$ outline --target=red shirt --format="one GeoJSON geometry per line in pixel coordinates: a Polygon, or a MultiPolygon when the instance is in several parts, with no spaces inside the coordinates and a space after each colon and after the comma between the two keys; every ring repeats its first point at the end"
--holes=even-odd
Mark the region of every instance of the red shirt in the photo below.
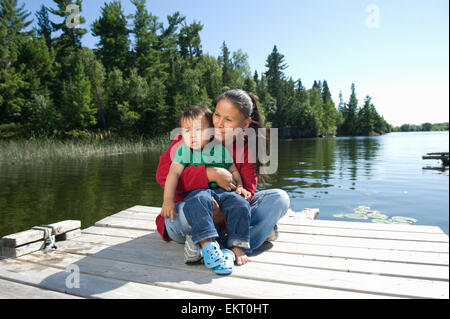
{"type": "MultiPolygon", "coordinates": [[[[179,202],[184,200],[186,193],[198,189],[208,189],[208,183],[205,165],[199,166],[186,166],[179,179],[175,194],[175,202],[179,202]]],[[[253,196],[257,187],[257,178],[255,170],[255,163],[249,163],[247,141],[245,140],[244,145],[240,149],[236,150],[236,142],[227,148],[232,155],[235,164],[241,176],[244,188],[250,192],[253,196]],[[240,164],[236,159],[243,159],[240,164]]],[[[178,135],[172,142],[168,149],[161,155],[156,174],[156,179],[159,184],[164,187],[167,176],[175,153],[179,146],[183,143],[182,136],[178,135]],[[171,158],[171,152],[173,155],[171,158]]],[[[165,220],[161,215],[157,215],[156,222],[157,230],[163,240],[169,241],[171,240],[165,229],[165,220]]]]}

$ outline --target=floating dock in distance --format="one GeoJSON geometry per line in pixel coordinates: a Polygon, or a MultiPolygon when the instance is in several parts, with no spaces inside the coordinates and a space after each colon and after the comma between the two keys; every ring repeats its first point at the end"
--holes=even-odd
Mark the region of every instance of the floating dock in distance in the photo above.
{"type": "Polygon", "coordinates": [[[428,159],[432,159],[441,160],[443,165],[445,166],[449,166],[449,152],[435,152],[433,153],[427,153],[427,155],[422,156],[422,159],[426,160],[428,159]]]}
{"type": "MultiPolygon", "coordinates": [[[[383,224],[305,219],[308,212],[285,215],[278,224],[279,236],[277,241],[264,244],[256,253],[250,256],[251,262],[234,268],[233,274],[226,276],[216,275],[202,264],[188,265],[183,262],[183,246],[174,242],[163,242],[156,231],[155,220],[160,211],[159,207],[135,206],[108,217],[81,231],[81,235],[62,241],[57,241],[58,249],[47,252],[38,251],[17,257],[0,259],[0,298],[174,298],[181,299],[204,298],[420,298],[449,298],[449,238],[440,228],[433,226],[383,224]]],[[[309,210],[309,218],[316,216],[319,210],[309,210]]]]}

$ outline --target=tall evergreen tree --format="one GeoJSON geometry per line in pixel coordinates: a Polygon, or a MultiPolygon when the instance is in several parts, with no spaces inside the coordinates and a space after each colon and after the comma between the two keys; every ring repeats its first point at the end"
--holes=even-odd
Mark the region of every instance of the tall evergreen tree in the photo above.
{"type": "Polygon", "coordinates": [[[79,27],[86,22],[85,18],[81,16],[82,8],[82,0],[53,0],[57,6],[57,9],[50,9],[51,13],[63,19],[63,21],[57,22],[51,22],[52,27],[54,32],[62,31],[62,33],[59,37],[55,39],[56,43],[58,57],[66,57],[75,50],[81,48],[81,37],[87,33],[87,29],[79,27]]]}
{"type": "Polygon", "coordinates": [[[375,119],[376,115],[372,113],[371,106],[371,98],[368,94],[364,100],[364,104],[358,113],[357,126],[357,133],[360,135],[364,135],[366,136],[371,134],[374,130],[374,126],[376,118],[375,119]]]}
{"type": "Polygon", "coordinates": [[[127,20],[123,12],[121,4],[118,0],[116,0],[108,4],[107,2],[101,9],[101,17],[93,23],[92,31],[92,35],[100,38],[97,51],[98,56],[107,70],[112,70],[115,66],[122,70],[126,68],[127,64],[130,42],[128,38],[127,20]]]}
{"type": "Polygon", "coordinates": [[[220,63],[221,61],[222,69],[222,82],[224,87],[226,87],[231,88],[232,82],[232,62],[230,56],[230,52],[225,42],[225,40],[222,45],[221,51],[221,55],[219,58],[220,63]]]}
{"type": "Polygon", "coordinates": [[[20,122],[24,106],[26,102],[26,96],[25,91],[29,86],[21,72],[22,68],[17,62],[20,52],[21,46],[25,44],[30,34],[23,30],[33,22],[27,19],[31,13],[27,12],[24,8],[24,4],[17,8],[17,0],[0,0],[0,123],[20,122]]]}
{"type": "Polygon", "coordinates": [[[343,135],[348,135],[352,136],[357,135],[357,121],[358,101],[356,95],[354,82],[351,86],[351,94],[348,102],[345,107],[344,111],[344,115],[343,122],[341,130],[343,135]]]}
{"type": "Polygon", "coordinates": [[[275,44],[272,53],[268,57],[266,62],[266,66],[268,69],[265,74],[267,78],[267,84],[269,93],[276,99],[279,104],[283,98],[282,85],[282,80],[284,79],[284,75],[283,70],[287,68],[287,66],[284,61],[284,55],[280,54],[275,44]]]}
{"type": "Polygon", "coordinates": [[[185,24],[181,29],[179,35],[178,42],[180,49],[180,54],[183,59],[189,59],[190,62],[193,62],[194,58],[199,58],[202,54],[202,49],[201,44],[200,33],[204,26],[200,23],[195,21],[189,25],[185,24]]]}
{"type": "Polygon", "coordinates": [[[160,30],[162,30],[162,24],[158,22],[158,18],[149,13],[146,7],[146,0],[132,0],[132,2],[136,8],[132,32],[134,35],[135,40],[134,45],[135,61],[134,65],[141,76],[144,76],[150,79],[158,78],[164,81],[167,76],[168,65],[167,62],[163,61],[163,52],[160,47],[169,43],[165,42],[160,44],[161,40],[157,33],[160,30]]]}
{"type": "Polygon", "coordinates": [[[51,37],[52,29],[51,24],[48,13],[48,9],[45,5],[41,5],[41,7],[39,11],[35,13],[35,17],[36,16],[38,20],[37,21],[38,27],[36,31],[39,36],[43,36],[45,38],[47,46],[51,48],[51,37]]]}

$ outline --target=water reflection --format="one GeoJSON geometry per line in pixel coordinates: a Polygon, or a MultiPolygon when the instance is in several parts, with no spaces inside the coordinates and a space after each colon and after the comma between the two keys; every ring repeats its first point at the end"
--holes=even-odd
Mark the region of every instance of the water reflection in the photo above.
{"type": "Polygon", "coordinates": [[[372,177],[372,167],[380,149],[380,141],[377,137],[372,138],[319,138],[292,140],[279,142],[279,169],[277,173],[269,177],[271,187],[278,187],[290,192],[294,192],[298,194],[302,194],[301,189],[308,188],[322,188],[335,187],[335,179],[357,181],[360,170],[364,176],[372,177]]]}
{"type": "Polygon", "coordinates": [[[50,223],[68,219],[78,219],[82,221],[82,227],[89,226],[104,217],[140,203],[155,206],[160,206],[162,202],[162,190],[155,180],[156,169],[160,154],[146,153],[148,154],[112,156],[79,161],[75,160],[68,160],[44,163],[37,165],[30,164],[24,165],[0,165],[0,236],[24,230],[36,225],[50,223]]]}

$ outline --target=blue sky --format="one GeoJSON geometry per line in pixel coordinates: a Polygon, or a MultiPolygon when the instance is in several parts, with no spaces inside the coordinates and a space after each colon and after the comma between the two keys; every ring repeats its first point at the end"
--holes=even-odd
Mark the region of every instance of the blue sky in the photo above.
{"type": "MultiPolygon", "coordinates": [[[[355,83],[357,96],[361,104],[368,93],[378,110],[390,124],[397,125],[405,123],[442,122],[449,120],[449,4],[447,0],[416,1],[388,0],[327,0],[313,1],[285,0],[147,0],[148,10],[160,18],[160,22],[167,23],[166,16],[178,11],[186,17],[188,22],[199,21],[205,26],[201,33],[203,52],[218,57],[223,40],[232,52],[241,49],[248,54],[252,71],[265,72],[266,59],[276,44],[288,67],[284,73],[296,80],[300,77],[305,87],[310,88],[314,80],[327,80],[337,105],[340,90],[345,100],[349,99],[351,83],[355,83]]],[[[83,27],[88,28],[99,17],[104,1],[84,0],[82,15],[88,20],[83,27]]],[[[26,9],[34,13],[43,4],[55,8],[53,0],[19,0],[19,4],[25,2],[26,9]]],[[[83,38],[83,45],[93,48],[98,41],[90,33],[83,38]]],[[[129,0],[121,0],[125,13],[132,14],[135,8],[129,0]]]]}

